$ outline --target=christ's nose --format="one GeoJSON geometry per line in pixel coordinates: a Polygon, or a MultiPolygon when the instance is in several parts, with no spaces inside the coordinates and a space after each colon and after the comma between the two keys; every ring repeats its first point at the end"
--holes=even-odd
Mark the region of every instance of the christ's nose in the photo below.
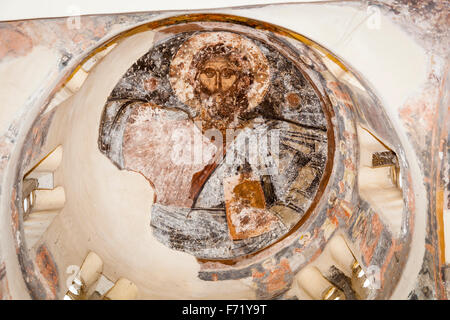
{"type": "Polygon", "coordinates": [[[214,74],[214,76],[212,78],[212,85],[211,83],[212,88],[211,92],[215,93],[219,91],[220,91],[221,87],[221,80],[220,73],[216,71],[214,74]]]}

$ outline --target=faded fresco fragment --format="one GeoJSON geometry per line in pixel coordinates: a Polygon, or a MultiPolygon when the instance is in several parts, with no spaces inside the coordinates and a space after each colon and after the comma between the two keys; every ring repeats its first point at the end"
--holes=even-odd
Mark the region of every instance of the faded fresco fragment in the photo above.
{"type": "Polygon", "coordinates": [[[294,63],[266,43],[233,32],[184,32],[162,40],[130,68],[110,95],[103,114],[99,142],[100,149],[120,168],[137,171],[144,175],[155,188],[156,201],[151,210],[152,231],[160,241],[172,248],[190,253],[200,258],[227,259],[254,252],[273,243],[295,226],[306,211],[317,190],[327,159],[327,122],[319,99],[312,86],[294,63]]]}

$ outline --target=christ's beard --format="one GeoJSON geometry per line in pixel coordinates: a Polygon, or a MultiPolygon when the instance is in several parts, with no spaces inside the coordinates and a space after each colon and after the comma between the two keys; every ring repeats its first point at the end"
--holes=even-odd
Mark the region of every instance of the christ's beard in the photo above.
{"type": "Polygon", "coordinates": [[[234,116],[242,110],[236,104],[236,99],[229,94],[215,93],[216,94],[202,95],[202,107],[208,118],[216,120],[221,120],[226,121],[234,119],[234,116]]]}

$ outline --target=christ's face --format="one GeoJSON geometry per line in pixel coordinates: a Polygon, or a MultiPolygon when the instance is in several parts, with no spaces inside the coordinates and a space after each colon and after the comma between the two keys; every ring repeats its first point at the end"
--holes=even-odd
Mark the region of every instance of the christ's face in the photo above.
{"type": "Polygon", "coordinates": [[[221,95],[225,94],[231,89],[238,78],[238,73],[235,66],[230,63],[227,59],[220,57],[215,57],[205,62],[200,70],[199,79],[202,87],[202,91],[212,95],[220,94],[221,95]]]}
{"type": "Polygon", "coordinates": [[[270,78],[270,69],[267,59],[258,46],[251,40],[236,33],[219,31],[221,32],[205,32],[197,33],[190,37],[179,47],[177,52],[170,62],[169,82],[178,100],[192,109],[192,114],[213,125],[223,127],[233,123],[237,124],[242,115],[258,106],[265,96],[269,86],[270,78]]]}

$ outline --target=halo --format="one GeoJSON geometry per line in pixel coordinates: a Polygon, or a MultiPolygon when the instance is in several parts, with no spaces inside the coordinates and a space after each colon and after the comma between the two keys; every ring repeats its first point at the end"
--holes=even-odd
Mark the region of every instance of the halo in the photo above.
{"type": "Polygon", "coordinates": [[[254,75],[254,80],[247,92],[248,104],[248,110],[256,107],[263,99],[268,89],[270,78],[270,70],[268,62],[265,56],[254,42],[247,38],[232,32],[204,32],[192,36],[183,43],[179,49],[171,62],[169,76],[169,81],[174,92],[180,101],[198,110],[202,107],[194,95],[194,90],[195,78],[197,71],[193,64],[193,60],[196,54],[205,47],[222,44],[233,48],[233,52],[239,56],[243,66],[254,75]]]}

